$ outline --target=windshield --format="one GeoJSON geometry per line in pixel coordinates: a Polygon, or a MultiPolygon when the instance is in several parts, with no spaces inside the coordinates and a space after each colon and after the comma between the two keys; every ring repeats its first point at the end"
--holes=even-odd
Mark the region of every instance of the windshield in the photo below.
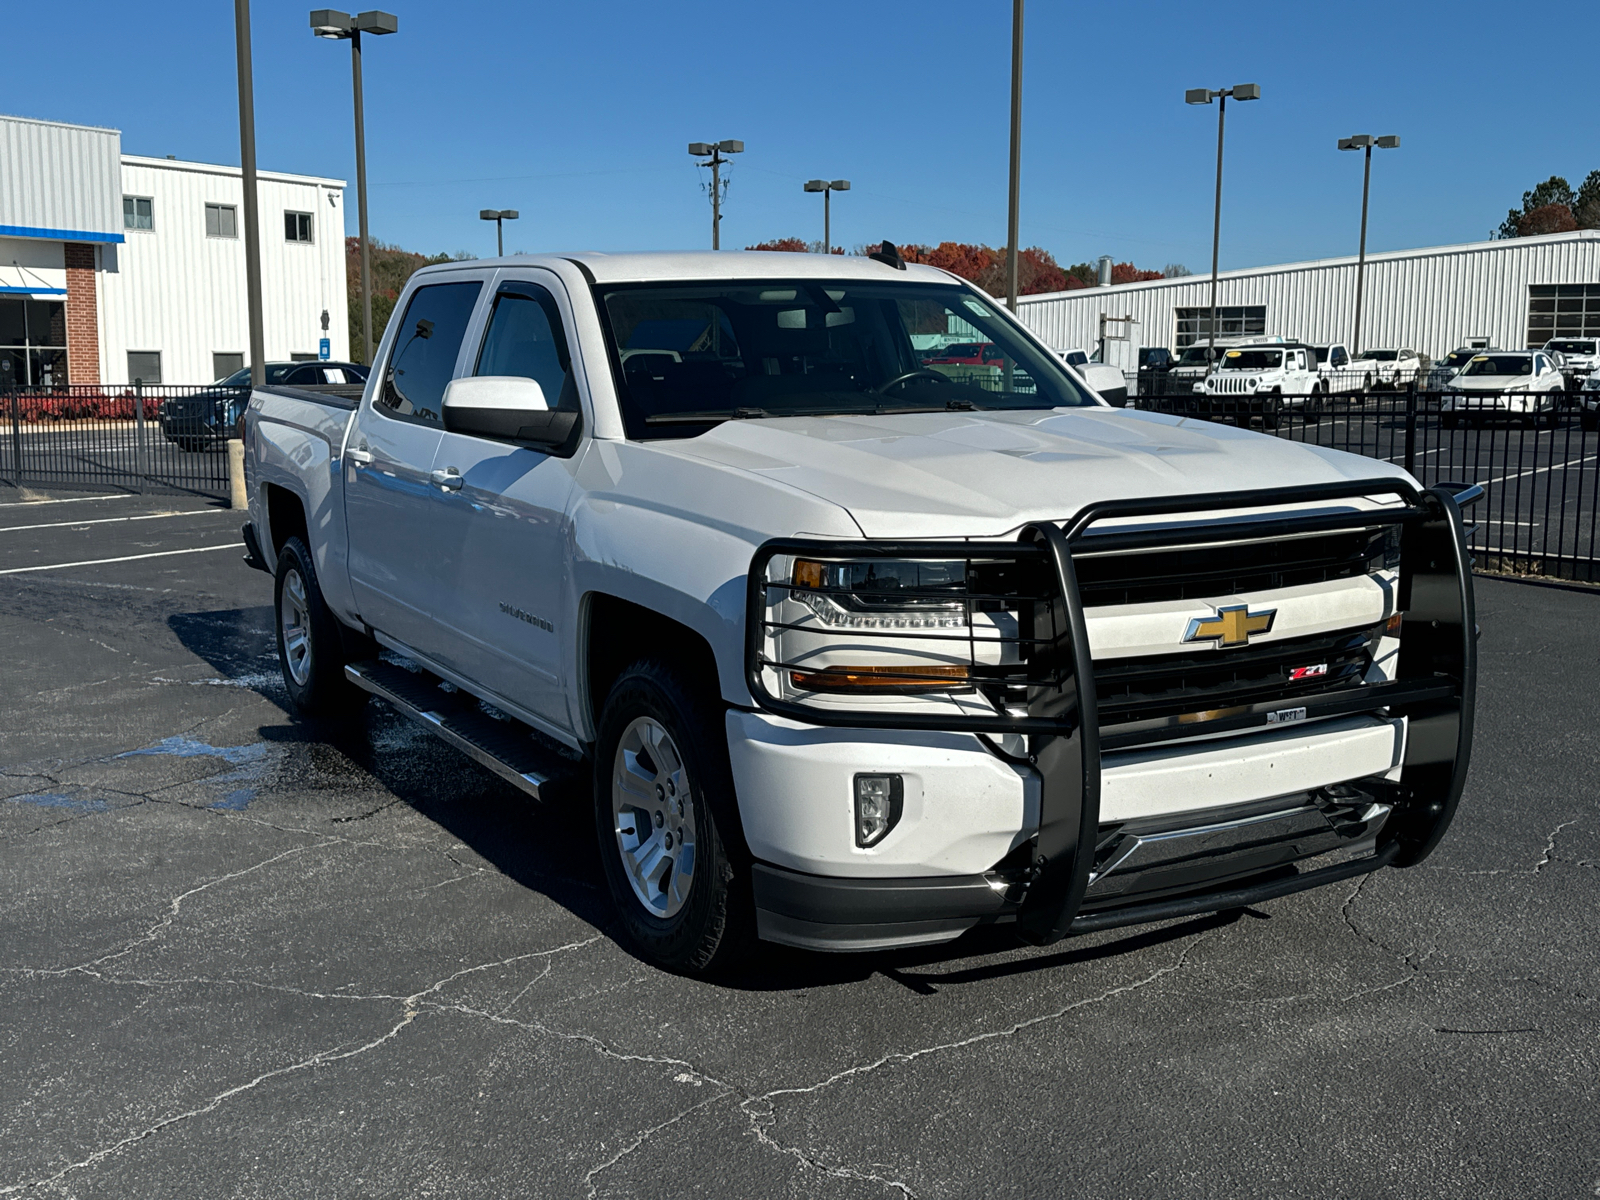
{"type": "Polygon", "coordinates": [[[1595,341],[1589,340],[1552,340],[1546,344],[1545,349],[1567,354],[1593,355],[1597,353],[1595,341]]]}
{"type": "Polygon", "coordinates": [[[1187,348],[1179,359],[1177,366],[1206,366],[1212,361],[1211,350],[1210,346],[1198,345],[1187,348]]]}
{"type": "Polygon", "coordinates": [[[1279,350],[1230,350],[1224,354],[1220,369],[1251,370],[1277,369],[1283,362],[1283,352],[1279,350]]]}
{"type": "Polygon", "coordinates": [[[1442,360],[1444,366],[1452,368],[1460,368],[1479,352],[1473,349],[1462,349],[1450,353],[1442,360]]]}
{"type": "Polygon", "coordinates": [[[1521,376],[1531,374],[1531,357],[1526,355],[1479,355],[1472,358],[1460,373],[1464,376],[1521,376]]]}
{"type": "Polygon", "coordinates": [[[1398,350],[1369,350],[1361,353],[1358,357],[1362,359],[1376,361],[1396,361],[1398,356],[1398,350]]]}
{"type": "Polygon", "coordinates": [[[726,419],[957,410],[1040,409],[1093,405],[1093,398],[1070,378],[1064,366],[1013,328],[992,301],[960,286],[892,282],[758,280],[611,286],[600,290],[600,306],[621,367],[623,412],[630,438],[696,436],[709,424],[726,419]],[[967,363],[923,362],[914,347],[914,336],[955,334],[975,340],[948,345],[939,358],[982,359],[967,363]]]}

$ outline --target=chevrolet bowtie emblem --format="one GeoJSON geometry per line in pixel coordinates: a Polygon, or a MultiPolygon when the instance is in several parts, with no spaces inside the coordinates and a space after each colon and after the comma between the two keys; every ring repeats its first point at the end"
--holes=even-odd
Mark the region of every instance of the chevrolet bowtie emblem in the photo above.
{"type": "Polygon", "coordinates": [[[1247,645],[1252,635],[1270,632],[1276,611],[1272,609],[1251,613],[1245,604],[1220,608],[1214,617],[1190,619],[1183,643],[1214,641],[1224,648],[1247,645]]]}

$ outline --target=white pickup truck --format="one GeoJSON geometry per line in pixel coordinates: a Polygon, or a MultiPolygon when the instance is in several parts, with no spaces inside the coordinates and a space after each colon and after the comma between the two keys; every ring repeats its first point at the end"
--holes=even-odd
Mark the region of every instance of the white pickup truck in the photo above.
{"type": "Polygon", "coordinates": [[[1003,925],[1039,944],[1086,931],[1234,908],[1427,857],[1451,822],[1468,765],[1475,685],[1472,588],[1458,504],[1474,495],[1462,485],[1423,489],[1394,465],[1222,426],[1108,407],[993,299],[939,269],[904,264],[890,245],[870,257],[695,253],[544,256],[439,264],[406,284],[359,402],[278,387],[257,389],[246,413],[249,560],[272,573],[284,684],[299,711],[350,719],[371,692],[542,802],[590,805],[604,872],[626,938],[664,968],[701,973],[738,959],[753,938],[824,950],[865,950],[948,941],[979,925],[1003,925]],[[996,388],[922,367],[911,334],[976,326],[1010,364],[996,388]]]}

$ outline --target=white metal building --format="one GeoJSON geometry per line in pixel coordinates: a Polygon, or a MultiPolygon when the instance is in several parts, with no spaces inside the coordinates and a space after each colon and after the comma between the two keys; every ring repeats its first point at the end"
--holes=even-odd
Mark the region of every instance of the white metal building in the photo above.
{"type": "MultiPolygon", "coordinates": [[[[1437,358],[1476,336],[1505,349],[1539,345],[1553,337],[1600,336],[1600,230],[1584,230],[1563,234],[1374,254],[1366,258],[1361,347],[1408,347],[1437,358]]],[[[1357,261],[1354,256],[1221,273],[1218,290],[1218,336],[1277,335],[1318,343],[1353,340],[1357,261]]],[[[1018,315],[1052,347],[1094,349],[1101,334],[1101,317],[1134,317],[1141,344],[1179,349],[1206,338],[1209,331],[1210,276],[1195,276],[1021,297],[1018,315]]]]}
{"type": "MultiPolygon", "coordinates": [[[[0,388],[14,384],[208,382],[244,364],[248,347],[241,171],[235,167],[122,155],[119,131],[0,116],[0,388]]],[[[263,280],[265,350],[268,360],[348,356],[342,180],[258,172],[263,280]]]]}

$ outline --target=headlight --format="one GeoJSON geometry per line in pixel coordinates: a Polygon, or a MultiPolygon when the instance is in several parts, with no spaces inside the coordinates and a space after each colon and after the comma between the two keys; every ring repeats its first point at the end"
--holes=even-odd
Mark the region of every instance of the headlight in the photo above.
{"type": "Polygon", "coordinates": [[[1017,617],[1001,602],[989,599],[997,584],[983,573],[995,568],[978,567],[980,578],[972,577],[966,560],[904,560],[870,559],[830,561],[796,558],[788,575],[774,654],[784,690],[791,695],[823,693],[922,696],[932,693],[970,693],[983,669],[1017,661],[1017,617]]]}
{"type": "Polygon", "coordinates": [[[1253,378],[1247,381],[1247,386],[1252,390],[1257,389],[1259,382],[1259,380],[1253,378]]]}

